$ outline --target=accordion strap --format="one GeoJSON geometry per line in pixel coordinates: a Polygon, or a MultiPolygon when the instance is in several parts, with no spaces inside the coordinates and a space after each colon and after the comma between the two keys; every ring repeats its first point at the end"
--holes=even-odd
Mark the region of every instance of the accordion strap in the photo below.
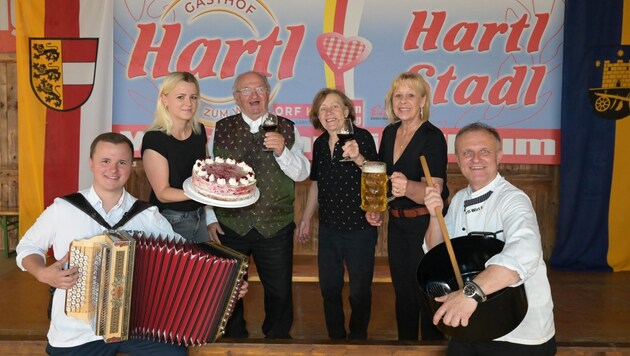
{"type": "Polygon", "coordinates": [[[93,207],[81,193],[76,192],[62,197],[62,198],[84,212],[101,225],[110,230],[115,230],[122,226],[139,213],[153,205],[147,202],[140,200],[136,200],[132,206],[114,226],[110,226],[105,220],[93,207]]]}
{"type": "MultiPolygon", "coordinates": [[[[136,215],[146,209],[154,205],[147,202],[139,200],[136,200],[132,206],[112,228],[105,220],[93,207],[81,193],[76,192],[62,197],[60,197],[84,212],[101,225],[109,230],[114,230],[122,226],[136,215]]],[[[51,287],[49,288],[50,294],[50,301],[47,310],[47,315],[49,320],[51,319],[51,315],[54,292],[57,288],[51,287]]]]}

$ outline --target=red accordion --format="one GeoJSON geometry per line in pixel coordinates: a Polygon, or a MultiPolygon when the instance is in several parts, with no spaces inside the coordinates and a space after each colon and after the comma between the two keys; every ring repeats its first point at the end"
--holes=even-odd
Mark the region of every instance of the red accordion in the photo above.
{"type": "Polygon", "coordinates": [[[69,265],[79,267],[79,279],[76,285],[66,292],[66,314],[91,324],[96,334],[103,336],[106,342],[122,341],[131,338],[140,338],[184,345],[200,345],[215,341],[223,335],[225,326],[237,299],[248,265],[248,257],[221,245],[212,243],[194,244],[160,237],[156,238],[138,233],[130,234],[120,231],[109,231],[104,234],[89,239],[77,240],[71,244],[69,265]]]}

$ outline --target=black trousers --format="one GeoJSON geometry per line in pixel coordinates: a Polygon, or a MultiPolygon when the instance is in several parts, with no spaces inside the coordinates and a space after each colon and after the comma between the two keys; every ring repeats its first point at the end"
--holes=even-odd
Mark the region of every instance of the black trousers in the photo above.
{"type": "Polygon", "coordinates": [[[372,227],[356,231],[340,231],[328,228],[319,224],[318,259],[319,283],[324,304],[324,314],[329,337],[333,339],[368,339],[368,326],[371,314],[372,296],[372,283],[374,271],[375,250],[378,234],[376,228],[372,227]],[[351,310],[349,325],[349,335],[346,330],[344,308],[342,294],[344,284],[344,263],[347,268],[349,277],[349,299],[351,310]]]}
{"type": "Polygon", "coordinates": [[[424,237],[429,221],[429,215],[410,218],[394,218],[390,212],[388,226],[388,257],[393,285],[395,290],[395,306],[399,340],[418,340],[419,330],[421,334],[421,340],[443,340],[444,336],[431,321],[433,317],[428,305],[422,296],[417,281],[417,269],[424,252],[422,248],[424,237]]]}
{"type": "MultiPolygon", "coordinates": [[[[290,223],[269,238],[265,238],[255,229],[250,230],[246,235],[241,236],[232,230],[221,224],[224,234],[219,236],[222,244],[239,252],[252,257],[256,265],[257,271],[264,289],[264,303],[265,317],[262,327],[262,331],[266,338],[290,338],[290,331],[293,319],[292,280],[294,223],[290,223]]],[[[244,318],[244,304],[241,298],[236,304],[231,317],[226,326],[225,338],[247,338],[249,334],[246,327],[246,322],[244,318]]]]}

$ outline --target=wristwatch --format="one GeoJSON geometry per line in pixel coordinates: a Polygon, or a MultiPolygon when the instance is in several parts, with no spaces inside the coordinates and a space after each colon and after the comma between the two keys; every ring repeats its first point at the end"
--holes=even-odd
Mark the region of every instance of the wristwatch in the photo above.
{"type": "Polygon", "coordinates": [[[467,281],[469,282],[466,282],[463,288],[463,292],[465,296],[473,299],[479,303],[484,302],[488,299],[486,295],[480,287],[479,285],[472,281],[467,281]]]}

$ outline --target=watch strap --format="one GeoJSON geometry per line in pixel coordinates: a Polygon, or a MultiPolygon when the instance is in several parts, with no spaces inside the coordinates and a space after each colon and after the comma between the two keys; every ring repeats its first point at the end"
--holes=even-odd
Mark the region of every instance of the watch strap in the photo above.
{"type": "Polygon", "coordinates": [[[479,285],[473,281],[469,281],[465,284],[474,288],[475,292],[472,295],[468,296],[472,298],[475,300],[479,303],[484,302],[488,299],[486,295],[479,285]]]}

